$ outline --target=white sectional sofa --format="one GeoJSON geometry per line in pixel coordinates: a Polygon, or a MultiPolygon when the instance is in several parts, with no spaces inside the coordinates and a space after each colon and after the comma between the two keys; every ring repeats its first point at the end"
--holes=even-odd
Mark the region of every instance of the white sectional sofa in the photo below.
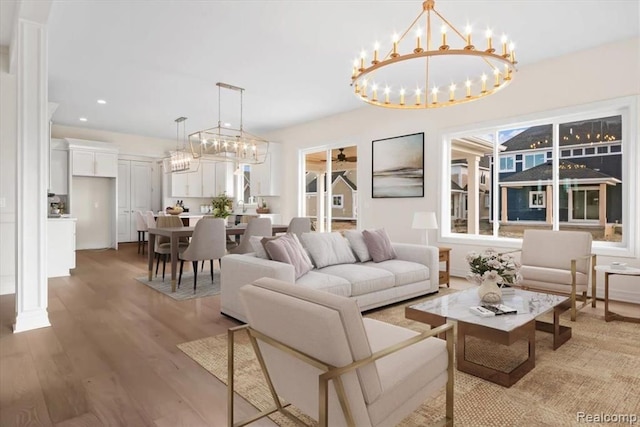
{"type": "Polygon", "coordinates": [[[348,297],[356,300],[361,311],[365,311],[399,301],[437,292],[439,287],[439,253],[437,247],[409,244],[391,243],[397,258],[376,263],[372,261],[334,264],[319,269],[315,268],[296,279],[294,266],[286,263],[260,258],[254,253],[239,255],[227,255],[222,258],[221,279],[221,313],[239,320],[246,322],[245,313],[239,299],[239,289],[243,286],[263,277],[268,277],[310,288],[348,297]]]}

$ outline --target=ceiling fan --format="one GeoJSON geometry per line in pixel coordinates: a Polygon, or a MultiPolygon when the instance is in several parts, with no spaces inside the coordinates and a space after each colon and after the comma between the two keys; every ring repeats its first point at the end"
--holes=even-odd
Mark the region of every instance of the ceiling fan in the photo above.
{"type": "Polygon", "coordinates": [[[357,160],[357,156],[348,156],[344,154],[344,148],[339,148],[339,152],[337,156],[331,160],[341,162],[356,162],[357,160]]]}

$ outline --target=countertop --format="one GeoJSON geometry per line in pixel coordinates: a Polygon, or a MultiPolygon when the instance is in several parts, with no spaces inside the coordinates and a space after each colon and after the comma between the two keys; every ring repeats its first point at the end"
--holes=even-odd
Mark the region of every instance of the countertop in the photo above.
{"type": "Polygon", "coordinates": [[[77,221],[77,218],[68,216],[53,217],[49,216],[48,219],[48,220],[53,221],[77,221]]]}

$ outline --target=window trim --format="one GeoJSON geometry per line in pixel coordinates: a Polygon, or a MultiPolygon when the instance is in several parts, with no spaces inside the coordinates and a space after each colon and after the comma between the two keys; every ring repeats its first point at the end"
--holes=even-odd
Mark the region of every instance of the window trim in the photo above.
{"type": "Polygon", "coordinates": [[[539,209],[546,208],[546,191],[539,191],[535,190],[537,191],[530,191],[529,194],[529,208],[532,209],[539,209]],[[534,197],[537,196],[541,198],[542,200],[542,204],[534,204],[534,197]]]}
{"type": "Polygon", "coordinates": [[[527,154],[523,154],[523,169],[521,170],[526,170],[537,166],[546,162],[547,160],[546,151],[541,151],[543,152],[535,152],[527,154]],[[533,166],[527,166],[527,158],[531,158],[531,157],[535,158],[533,163],[535,163],[533,166]],[[543,158],[541,163],[537,163],[535,161],[536,156],[543,156],[543,158]]]}
{"type": "Polygon", "coordinates": [[[513,155],[499,155],[498,158],[499,159],[498,163],[499,167],[499,172],[501,173],[514,172],[516,171],[516,162],[515,155],[511,154],[513,155]],[[502,166],[502,159],[511,159],[512,167],[503,169],[502,166]]]}
{"type": "MultiPolygon", "coordinates": [[[[472,132],[476,134],[496,133],[521,126],[535,126],[554,123],[553,136],[558,139],[558,124],[574,121],[595,119],[612,115],[622,115],[622,176],[623,188],[622,211],[622,222],[625,226],[622,242],[593,241],[594,254],[613,257],[640,257],[640,244],[638,237],[640,233],[640,219],[635,218],[640,210],[640,197],[636,197],[640,178],[640,169],[632,166],[640,162],[640,149],[635,143],[640,137],[640,120],[638,115],[640,96],[632,95],[608,100],[582,104],[512,117],[508,119],[497,119],[474,125],[468,124],[453,128],[443,129],[441,133],[442,147],[440,169],[443,186],[439,205],[442,221],[440,232],[440,243],[447,244],[490,246],[508,248],[521,248],[522,239],[501,236],[497,235],[499,221],[493,220],[494,235],[468,235],[452,232],[450,218],[448,214],[450,186],[446,184],[451,160],[452,139],[468,136],[472,132]]],[[[553,207],[554,229],[558,229],[559,199],[559,192],[554,190],[553,207]]],[[[500,197],[500,189],[496,178],[500,173],[499,168],[494,167],[492,193],[500,197]]],[[[565,148],[555,144],[552,149],[554,165],[556,169],[561,157],[559,152],[565,148]]],[[[492,210],[492,218],[500,219],[499,204],[494,203],[492,210]]],[[[494,159],[500,156],[496,145],[494,159]]],[[[554,173],[554,180],[558,180],[557,169],[554,173]]]]}

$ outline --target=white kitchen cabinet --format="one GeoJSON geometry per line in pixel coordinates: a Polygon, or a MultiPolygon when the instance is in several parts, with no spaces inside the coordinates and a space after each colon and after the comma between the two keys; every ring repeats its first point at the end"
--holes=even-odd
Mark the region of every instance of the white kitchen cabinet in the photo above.
{"type": "Polygon", "coordinates": [[[76,260],[75,256],[76,244],[76,218],[56,218],[54,219],[49,219],[47,225],[47,276],[51,277],[70,276],[70,269],[76,268],[76,260]]]}
{"type": "Polygon", "coordinates": [[[118,242],[126,242],[137,241],[137,230],[135,212],[140,211],[145,212],[151,209],[151,203],[153,190],[152,185],[152,175],[153,167],[151,161],[122,160],[122,159],[118,161],[118,196],[117,200],[118,206],[118,218],[117,222],[118,230],[118,242]]]}
{"type": "Polygon", "coordinates": [[[117,153],[111,152],[104,152],[88,150],[71,149],[72,169],[72,175],[79,176],[110,177],[116,177],[118,172],[118,164],[117,153]]]}
{"type": "Polygon", "coordinates": [[[281,189],[281,178],[282,174],[281,165],[281,146],[276,143],[269,143],[269,151],[266,156],[265,162],[261,164],[251,165],[251,172],[250,176],[251,192],[251,196],[279,196],[281,189]]]}
{"type": "Polygon", "coordinates": [[[64,150],[52,149],[50,155],[51,162],[50,165],[50,180],[49,191],[57,195],[68,195],[68,160],[69,154],[68,150],[64,150]]]}
{"type": "Polygon", "coordinates": [[[202,197],[216,197],[225,192],[228,197],[234,197],[233,176],[234,165],[230,162],[202,162],[200,167],[202,171],[202,197]]]}
{"type": "Polygon", "coordinates": [[[201,164],[197,171],[182,173],[171,173],[171,197],[202,197],[202,166],[201,164]]]}

